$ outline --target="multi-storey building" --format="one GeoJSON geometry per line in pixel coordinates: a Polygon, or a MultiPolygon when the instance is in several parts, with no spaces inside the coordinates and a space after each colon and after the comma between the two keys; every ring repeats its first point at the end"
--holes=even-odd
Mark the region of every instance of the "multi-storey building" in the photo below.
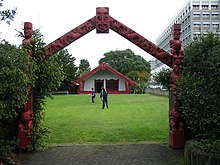
{"type": "MultiPolygon", "coordinates": [[[[172,38],[171,29],[174,23],[181,24],[181,32],[182,32],[180,40],[182,40],[182,45],[183,47],[190,43],[194,38],[202,35],[206,35],[209,32],[213,32],[219,34],[220,34],[220,26],[219,28],[220,20],[220,1],[218,0],[189,0],[177,14],[175,17],[168,26],[161,34],[156,40],[156,44],[165,50],[165,51],[170,52],[170,47],[169,42],[172,38]]],[[[155,62],[150,62],[156,64],[151,67],[151,73],[153,74],[158,71],[162,68],[166,67],[163,63],[157,60],[153,61],[155,62]]]]}

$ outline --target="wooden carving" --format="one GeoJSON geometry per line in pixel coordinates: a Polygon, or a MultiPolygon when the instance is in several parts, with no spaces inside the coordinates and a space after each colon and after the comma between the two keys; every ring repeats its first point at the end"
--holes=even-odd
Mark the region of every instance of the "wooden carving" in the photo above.
{"type": "Polygon", "coordinates": [[[172,28],[173,39],[171,40],[170,41],[171,55],[172,53],[173,59],[173,64],[172,68],[173,70],[171,76],[171,94],[172,108],[170,112],[170,146],[174,148],[183,148],[184,146],[184,138],[185,140],[184,133],[184,126],[183,121],[181,117],[180,106],[181,101],[180,103],[179,97],[176,92],[176,84],[177,82],[180,78],[180,74],[182,69],[183,51],[181,45],[180,37],[181,31],[180,33],[181,27],[180,29],[180,24],[174,24],[172,28]]]}
{"type": "Polygon", "coordinates": [[[81,37],[88,33],[96,28],[96,17],[93,17],[77,27],[73,29],[56,40],[51,43],[47,46],[48,52],[47,54],[50,55],[57,52],[62,49],[64,48],[81,37]]]}
{"type": "Polygon", "coordinates": [[[145,38],[123,24],[115,19],[111,17],[110,25],[110,29],[111,29],[122,36],[136,45],[156,58],[161,61],[165,64],[170,67],[172,67],[172,55],[171,55],[162,49],[145,38]]]}
{"type": "Polygon", "coordinates": [[[110,24],[109,9],[110,8],[104,7],[106,8],[101,7],[103,8],[96,8],[96,32],[99,33],[109,33],[110,24]]]}

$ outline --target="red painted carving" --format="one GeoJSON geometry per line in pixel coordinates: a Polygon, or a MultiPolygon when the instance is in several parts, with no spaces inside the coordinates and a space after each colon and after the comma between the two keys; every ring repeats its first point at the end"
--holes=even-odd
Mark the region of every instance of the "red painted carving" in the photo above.
{"type": "Polygon", "coordinates": [[[97,18],[93,17],[77,27],[65,34],[56,40],[51,43],[47,46],[48,50],[48,55],[55,53],[64,48],[76,40],[88,33],[96,28],[96,19],[97,18]]]}
{"type": "Polygon", "coordinates": [[[182,67],[183,53],[182,46],[181,48],[180,34],[180,24],[174,24],[172,30],[173,28],[173,38],[174,39],[170,40],[171,53],[173,56],[173,67],[172,65],[173,71],[171,75],[171,94],[172,104],[172,108],[170,112],[170,146],[174,148],[183,148],[184,146],[184,126],[183,122],[181,118],[180,107],[180,101],[178,96],[176,93],[176,82],[179,80],[182,67]]]}
{"type": "Polygon", "coordinates": [[[109,10],[110,9],[106,7],[104,8],[96,8],[96,32],[99,33],[109,33],[110,23],[109,10]]]}
{"type": "Polygon", "coordinates": [[[30,22],[25,22],[24,25],[24,34],[25,38],[22,42],[22,45],[26,45],[31,43],[32,39],[33,30],[32,27],[32,23],[30,22]]]}
{"type": "MultiPolygon", "coordinates": [[[[26,45],[30,44],[32,40],[33,30],[32,23],[30,22],[25,22],[24,25],[24,35],[25,39],[23,39],[22,44],[22,45],[26,45]]],[[[29,50],[29,55],[32,56],[32,52],[33,51],[29,50]]]]}
{"type": "Polygon", "coordinates": [[[30,143],[30,136],[32,124],[32,122],[34,115],[32,109],[31,111],[32,101],[32,88],[30,84],[27,99],[25,105],[25,106],[22,113],[21,114],[18,124],[19,134],[18,132],[18,137],[19,141],[17,146],[20,148],[27,148],[30,143]]]}
{"type": "Polygon", "coordinates": [[[19,121],[18,128],[19,126],[19,131],[18,136],[19,140],[18,147],[21,148],[27,148],[30,143],[30,136],[32,124],[32,122],[34,115],[32,110],[31,109],[31,96],[32,95],[28,96],[28,99],[24,109],[24,112],[22,112],[21,117],[19,121]]]}
{"type": "Polygon", "coordinates": [[[170,67],[172,67],[172,55],[171,55],[159,47],[143,37],[131,29],[126,26],[115,19],[111,17],[110,18],[110,29],[111,29],[119,34],[133,43],[150,54],[170,67]]]}
{"type": "MultiPolygon", "coordinates": [[[[27,148],[30,143],[30,136],[32,124],[32,122],[34,115],[32,109],[32,87],[33,86],[29,85],[28,90],[28,95],[22,112],[20,118],[18,122],[18,131],[19,129],[18,136],[19,141],[17,145],[18,147],[19,148],[27,148]]],[[[27,45],[31,43],[32,39],[33,30],[32,27],[32,23],[30,22],[25,22],[24,25],[24,34],[25,38],[22,42],[22,45],[27,45]]],[[[32,56],[32,52],[30,49],[29,54],[31,56],[32,56]]]]}
{"type": "Polygon", "coordinates": [[[173,33],[173,39],[171,40],[170,41],[171,54],[174,56],[183,56],[183,51],[181,46],[182,42],[183,41],[178,40],[180,39],[181,31],[181,25],[179,24],[174,24],[173,27],[172,31],[173,33]]]}

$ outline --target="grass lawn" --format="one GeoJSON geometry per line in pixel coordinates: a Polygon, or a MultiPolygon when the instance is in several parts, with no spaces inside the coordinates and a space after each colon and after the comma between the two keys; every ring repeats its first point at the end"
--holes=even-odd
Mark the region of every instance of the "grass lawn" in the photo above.
{"type": "Polygon", "coordinates": [[[46,109],[45,124],[48,126],[51,133],[47,141],[48,145],[71,144],[111,144],[146,143],[151,142],[164,143],[168,143],[169,121],[169,106],[168,97],[145,94],[109,94],[109,108],[102,110],[101,107],[101,101],[98,94],[97,96],[96,94],[95,103],[91,103],[91,95],[64,95],[54,96],[54,99],[48,99],[46,103],[46,109]]]}

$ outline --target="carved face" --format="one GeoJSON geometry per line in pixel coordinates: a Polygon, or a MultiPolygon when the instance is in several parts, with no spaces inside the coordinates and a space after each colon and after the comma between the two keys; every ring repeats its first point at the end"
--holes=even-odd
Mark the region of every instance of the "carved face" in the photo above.
{"type": "Polygon", "coordinates": [[[33,32],[32,27],[32,23],[28,22],[25,22],[24,25],[24,31],[25,39],[29,39],[32,38],[32,34],[33,32]]]}
{"type": "Polygon", "coordinates": [[[107,8],[97,8],[96,11],[96,25],[97,33],[108,33],[109,31],[110,24],[109,23],[109,9],[107,8]]]}
{"type": "Polygon", "coordinates": [[[180,66],[181,65],[174,65],[173,69],[174,73],[179,74],[181,69],[180,66]]]}
{"type": "Polygon", "coordinates": [[[179,30],[175,30],[173,34],[173,38],[177,40],[181,39],[180,38],[181,32],[179,30]]]}

